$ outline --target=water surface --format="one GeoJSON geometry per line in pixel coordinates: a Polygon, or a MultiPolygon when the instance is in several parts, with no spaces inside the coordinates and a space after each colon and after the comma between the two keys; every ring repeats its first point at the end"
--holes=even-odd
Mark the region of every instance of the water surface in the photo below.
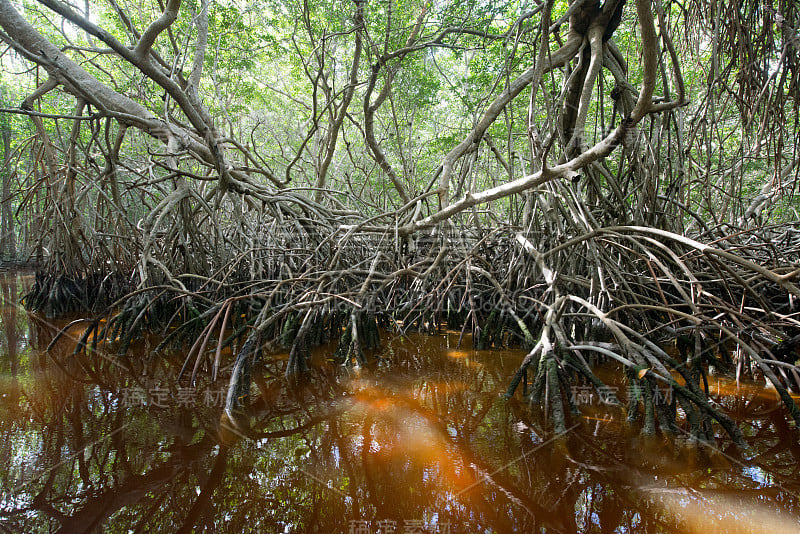
{"type": "Polygon", "coordinates": [[[285,355],[276,355],[254,369],[249,410],[231,420],[222,410],[229,369],[213,384],[205,376],[193,385],[176,379],[184,354],[149,355],[157,340],[143,341],[126,359],[106,354],[72,355],[79,324],[48,353],[43,352],[62,322],[53,324],[26,314],[15,303],[31,277],[23,273],[3,273],[0,339],[0,526],[1,532],[182,532],[457,533],[556,532],[617,533],[640,532],[739,533],[800,531],[798,460],[800,447],[774,394],[759,385],[712,378],[713,399],[741,424],[749,449],[739,451],[720,433],[715,447],[698,447],[680,434],[676,439],[644,438],[620,410],[588,398],[564,435],[554,437],[520,395],[507,401],[501,396],[524,354],[519,351],[472,351],[458,346],[458,334],[385,338],[381,363],[365,369],[349,369],[325,363],[333,347],[320,348],[309,388],[288,390],[282,377],[285,355]]]}

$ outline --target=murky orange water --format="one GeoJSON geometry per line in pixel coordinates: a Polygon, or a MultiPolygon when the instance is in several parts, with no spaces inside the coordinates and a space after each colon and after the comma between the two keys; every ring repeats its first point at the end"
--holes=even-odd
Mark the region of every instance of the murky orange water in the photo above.
{"type": "Polygon", "coordinates": [[[644,438],[619,409],[600,403],[581,406],[582,414],[569,420],[567,434],[554,438],[530,412],[520,394],[508,401],[501,396],[523,355],[520,351],[472,351],[456,347],[458,335],[386,338],[382,362],[365,369],[345,369],[325,362],[333,348],[321,348],[309,386],[300,391],[287,390],[282,377],[283,358],[276,356],[254,370],[249,411],[231,420],[222,413],[227,377],[193,384],[175,382],[182,354],[147,356],[154,343],[141,343],[132,357],[70,355],[74,341],[65,336],[48,355],[43,353],[54,332],[44,321],[32,319],[14,305],[17,293],[28,279],[13,273],[2,278],[2,326],[0,330],[0,532],[310,532],[315,533],[488,532],[677,532],[700,533],[800,532],[798,460],[800,448],[773,393],[759,385],[711,377],[713,398],[741,423],[749,449],[738,451],[721,434],[716,447],[699,448],[679,435],[677,439],[644,438]]]}

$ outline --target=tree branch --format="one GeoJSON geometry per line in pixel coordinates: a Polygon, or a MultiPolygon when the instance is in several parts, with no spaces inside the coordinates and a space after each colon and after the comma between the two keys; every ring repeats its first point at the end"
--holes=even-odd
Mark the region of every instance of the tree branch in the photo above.
{"type": "Polygon", "coordinates": [[[181,0],[168,0],[166,7],[162,15],[149,26],[142,35],[135,47],[133,52],[140,61],[145,61],[158,35],[172,25],[176,19],[181,4],[181,0]]]}

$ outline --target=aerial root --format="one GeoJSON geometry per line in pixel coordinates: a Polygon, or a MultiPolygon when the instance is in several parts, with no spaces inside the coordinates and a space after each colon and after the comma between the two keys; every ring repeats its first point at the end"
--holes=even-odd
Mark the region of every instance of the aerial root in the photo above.
{"type": "MultiPolygon", "coordinates": [[[[788,389],[800,386],[800,375],[793,365],[800,325],[792,309],[800,292],[794,282],[764,267],[779,261],[768,248],[737,246],[738,240],[755,239],[754,235],[718,236],[715,249],[674,233],[639,227],[598,228],[556,243],[545,232],[520,234],[515,228],[497,228],[484,234],[464,232],[454,241],[444,232],[420,242],[412,253],[379,247],[369,234],[353,234],[334,243],[320,233],[286,233],[279,244],[270,233],[261,255],[243,255],[214,274],[175,277],[155,268],[148,271],[148,282],[108,309],[105,324],[94,323],[77,349],[95,348],[98,340],[116,343],[118,355],[126,353],[134,340],[150,330],[164,335],[156,350],[191,345],[183,370],[192,369],[192,382],[204,368],[216,376],[224,347],[237,354],[254,334],[270,351],[279,345],[290,353],[284,375],[297,385],[310,368],[311,349],[335,340],[332,359],[342,365],[367,365],[385,333],[440,332],[445,328],[459,333],[459,341],[481,348],[523,347],[532,350],[512,378],[506,396],[514,395],[521,381],[532,406],[543,406],[554,428],[564,428],[568,414],[579,410],[570,393],[573,385],[588,384],[611,405],[620,402],[593,370],[599,365],[616,365],[636,392],[628,398],[627,414],[646,434],[673,433],[678,429],[677,410],[682,409],[688,431],[698,440],[713,439],[714,420],[737,443],[743,442],[737,426],[709,401],[708,371],[769,379],[794,419],[800,418],[788,389]],[[674,391],[672,403],[663,404],[657,394],[665,387],[674,391]],[[682,376],[682,386],[673,379],[673,373],[682,376]]],[[[44,292],[76,293],[67,281],[58,286],[40,277],[38,296],[44,292]]]]}

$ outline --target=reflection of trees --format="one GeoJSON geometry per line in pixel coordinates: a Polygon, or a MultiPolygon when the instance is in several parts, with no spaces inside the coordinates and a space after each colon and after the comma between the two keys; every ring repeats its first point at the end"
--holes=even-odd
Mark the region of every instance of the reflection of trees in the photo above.
{"type": "Polygon", "coordinates": [[[0,332],[0,387],[2,394],[0,398],[0,472],[10,472],[14,467],[10,467],[15,448],[13,439],[15,427],[20,411],[20,386],[18,376],[20,372],[20,357],[19,350],[20,338],[18,321],[24,320],[25,313],[18,314],[16,301],[20,286],[17,275],[12,273],[0,273],[0,301],[2,325],[0,332]]]}
{"type": "Polygon", "coordinates": [[[19,371],[19,344],[20,340],[18,319],[17,302],[20,285],[18,281],[18,274],[0,273],[0,301],[2,324],[2,343],[0,343],[0,373],[9,377],[8,384],[3,387],[3,407],[6,411],[15,409],[19,401],[19,385],[17,379],[19,371]]]}
{"type": "MultiPolygon", "coordinates": [[[[98,353],[72,355],[75,335],[62,338],[48,353],[33,351],[30,356],[30,379],[23,389],[19,411],[1,419],[9,424],[3,433],[7,451],[24,434],[28,448],[17,453],[28,457],[35,467],[21,476],[11,471],[0,471],[5,494],[0,505],[0,523],[21,531],[96,532],[102,525],[103,531],[192,531],[197,524],[219,532],[223,523],[229,531],[240,532],[254,514],[266,514],[258,521],[266,531],[276,531],[285,518],[265,512],[262,481],[250,482],[246,474],[256,471],[263,452],[262,445],[279,445],[270,451],[275,458],[283,459],[282,441],[296,442],[323,419],[313,415],[314,398],[289,397],[271,385],[253,404],[246,417],[253,423],[252,428],[242,429],[247,438],[237,443],[239,430],[220,418],[221,406],[177,406],[173,397],[166,409],[122,405],[120,393],[124,388],[148,384],[142,377],[165,384],[175,383],[175,369],[162,361],[142,359],[123,361],[98,353]],[[224,519],[234,514],[239,522],[224,519]]],[[[34,337],[46,346],[59,326],[33,321],[34,337]]],[[[266,480],[279,474],[272,471],[266,480]]]]}
{"type": "MultiPolygon", "coordinates": [[[[196,444],[173,447],[173,454],[166,460],[152,466],[142,474],[124,476],[119,483],[111,484],[99,491],[95,492],[68,515],[55,511],[51,503],[41,493],[34,498],[32,509],[39,509],[51,518],[57,520],[61,526],[60,532],[66,533],[93,532],[116,512],[124,507],[138,504],[147,495],[164,489],[165,485],[178,476],[200,457],[208,455],[211,444],[210,440],[204,440],[196,444]]],[[[142,523],[149,521],[152,517],[142,517],[142,523]]]]}
{"type": "MultiPolygon", "coordinates": [[[[48,354],[32,352],[26,361],[35,380],[22,386],[19,407],[1,419],[5,455],[23,435],[29,467],[24,479],[14,470],[0,470],[5,495],[0,508],[0,522],[17,531],[105,532],[284,532],[347,532],[349,520],[425,520],[430,524],[449,522],[453,532],[679,532],[682,526],[673,509],[666,508],[660,496],[673,491],[695,498],[701,491],[734,492],[743,509],[758,498],[797,515],[797,443],[777,438],[790,430],[771,399],[746,390],[735,409],[755,458],[747,466],[760,467],[783,486],[765,492],[747,469],[730,468],[721,455],[659,441],[641,441],[622,426],[624,414],[608,423],[584,424],[551,443],[519,399],[502,400],[507,375],[518,365],[519,355],[497,351],[458,353],[435,341],[393,343],[390,360],[345,379],[343,368],[319,368],[302,391],[287,391],[277,359],[253,370],[254,393],[246,410],[231,421],[220,417],[221,407],[173,406],[163,409],[121,405],[119,389],[142,383],[143,376],[168,382],[176,369],[166,360],[131,359],[122,362],[96,354],[72,356],[68,338],[48,354]],[[696,451],[694,460],[686,462],[688,451],[696,451]]],[[[51,335],[42,324],[32,325],[41,341],[51,335]]],[[[598,419],[610,419],[610,413],[597,413],[598,419]]]]}
{"type": "MultiPolygon", "coordinates": [[[[758,505],[768,504],[771,511],[797,516],[799,511],[796,452],[800,447],[790,438],[791,432],[780,411],[780,401],[760,387],[743,387],[736,392],[736,410],[730,410],[743,427],[748,448],[746,455],[734,446],[719,448],[688,442],[681,433],[674,441],[640,437],[634,428],[618,428],[625,415],[614,411],[612,407],[594,414],[598,419],[608,419],[608,424],[583,425],[568,434],[563,441],[563,455],[555,448],[543,449],[534,454],[516,480],[521,491],[532,496],[547,509],[561,508],[560,517],[569,517],[571,509],[575,511],[575,522],[568,531],[585,533],[628,532],[685,532],[686,503],[698,503],[711,514],[714,509],[714,498],[725,495],[731,499],[725,509],[743,532],[748,530],[748,514],[758,505]]],[[[521,438],[523,450],[533,450],[538,442],[528,433],[521,438]]],[[[731,409],[729,396],[717,399],[731,409]]],[[[525,422],[525,412],[519,409],[519,418],[525,422]]]]}
{"type": "Polygon", "coordinates": [[[329,499],[350,503],[347,517],[334,532],[346,531],[346,519],[376,521],[388,519],[401,524],[404,520],[429,519],[436,513],[440,523],[450,522],[455,531],[473,532],[481,527],[499,532],[528,531],[537,526],[560,526],[561,520],[554,517],[520,488],[515,476],[519,466],[514,465],[505,472],[498,472],[498,464],[509,463],[520,455],[516,433],[507,430],[511,413],[498,394],[504,387],[506,373],[519,362],[506,354],[508,370],[496,361],[504,356],[499,352],[450,358],[442,354],[444,349],[429,341],[418,347],[392,347],[396,357],[390,366],[361,377],[342,417],[325,425],[312,450],[316,478],[333,481],[342,494],[329,492],[329,499]],[[494,457],[492,463],[481,458],[494,457]]]}

